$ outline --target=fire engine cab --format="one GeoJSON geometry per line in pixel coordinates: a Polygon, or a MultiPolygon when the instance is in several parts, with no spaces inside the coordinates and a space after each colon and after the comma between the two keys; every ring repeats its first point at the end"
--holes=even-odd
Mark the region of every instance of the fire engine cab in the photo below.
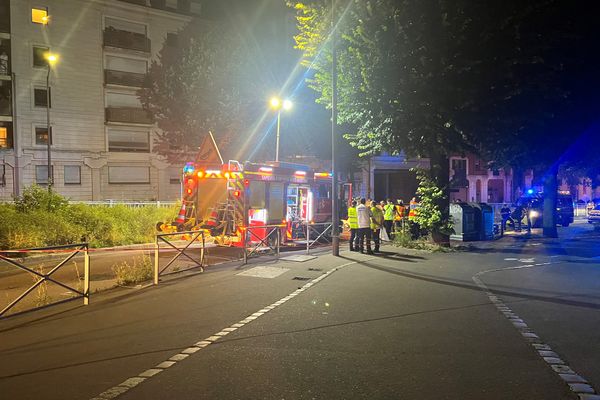
{"type": "MultiPolygon", "coordinates": [[[[219,245],[242,245],[243,237],[249,226],[254,234],[246,236],[246,240],[258,240],[266,234],[266,227],[277,225],[282,229],[282,237],[290,244],[297,238],[299,230],[294,228],[306,223],[332,222],[332,178],[329,172],[315,171],[306,165],[283,162],[251,163],[242,164],[232,159],[227,163],[216,164],[194,163],[187,163],[183,169],[183,192],[181,208],[177,219],[170,224],[158,224],[158,230],[167,232],[204,229],[206,234],[211,236],[219,245]]],[[[352,199],[352,185],[343,183],[340,192],[343,205],[352,199]]]]}

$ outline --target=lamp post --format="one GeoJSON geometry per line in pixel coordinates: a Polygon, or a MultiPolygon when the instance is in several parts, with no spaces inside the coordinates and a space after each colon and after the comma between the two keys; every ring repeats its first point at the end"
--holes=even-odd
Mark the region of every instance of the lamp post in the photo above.
{"type": "Polygon", "coordinates": [[[337,134],[336,130],[337,118],[337,67],[336,38],[336,27],[335,12],[336,0],[331,0],[331,30],[332,64],[332,101],[331,110],[332,114],[331,125],[332,155],[332,244],[332,256],[339,256],[339,207],[338,178],[336,160],[336,150],[337,134]]]}
{"type": "Polygon", "coordinates": [[[281,111],[282,109],[287,111],[291,109],[293,105],[291,101],[286,99],[287,100],[282,100],[276,97],[272,97],[270,101],[270,105],[272,109],[276,110],[278,112],[277,117],[276,143],[276,156],[275,161],[279,162],[280,133],[280,129],[281,111]]]}
{"type": "Polygon", "coordinates": [[[51,69],[58,60],[58,55],[49,52],[45,54],[45,58],[47,62],[46,90],[46,103],[47,131],[47,162],[48,184],[48,191],[51,191],[53,181],[52,177],[51,154],[51,137],[50,114],[50,87],[49,82],[51,69]]]}

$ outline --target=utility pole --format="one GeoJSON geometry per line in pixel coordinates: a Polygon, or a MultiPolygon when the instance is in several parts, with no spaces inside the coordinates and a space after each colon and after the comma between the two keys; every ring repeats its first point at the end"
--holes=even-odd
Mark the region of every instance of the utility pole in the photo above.
{"type": "Polygon", "coordinates": [[[340,205],[339,202],[338,177],[336,161],[336,152],[337,132],[336,128],[337,122],[337,65],[336,34],[335,4],[337,0],[332,0],[331,3],[332,8],[331,13],[331,35],[332,57],[332,118],[331,122],[332,158],[332,254],[339,257],[339,209],[340,205]]]}

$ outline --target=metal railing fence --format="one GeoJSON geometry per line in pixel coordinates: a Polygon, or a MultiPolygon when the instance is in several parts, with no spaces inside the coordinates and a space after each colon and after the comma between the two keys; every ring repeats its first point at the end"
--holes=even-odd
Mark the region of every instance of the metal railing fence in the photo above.
{"type": "Polygon", "coordinates": [[[248,263],[248,258],[255,254],[260,250],[267,250],[278,258],[280,253],[281,239],[281,229],[287,225],[274,225],[250,226],[244,228],[243,243],[243,261],[244,265],[248,263]],[[259,235],[258,232],[263,232],[263,235],[259,235]]]}
{"type": "Polygon", "coordinates": [[[328,245],[332,243],[330,236],[326,236],[328,232],[331,233],[333,222],[315,223],[305,222],[306,228],[306,253],[310,255],[310,249],[317,243],[321,240],[325,241],[328,245]],[[316,238],[311,242],[311,233],[315,234],[316,238]]]}
{"type": "Polygon", "coordinates": [[[160,275],[166,275],[198,268],[202,271],[204,271],[206,247],[204,231],[201,230],[197,231],[190,231],[158,234],[155,236],[154,273],[154,284],[158,285],[160,275]],[[161,251],[165,251],[166,249],[175,250],[176,254],[163,266],[160,265],[160,259],[161,251]],[[180,259],[181,256],[193,265],[186,265],[184,269],[176,265],[171,271],[166,272],[169,267],[173,266],[176,261],[180,259]],[[199,260],[189,253],[197,250],[201,253],[199,260]],[[195,241],[200,243],[200,248],[192,247],[195,241]],[[163,247],[159,246],[162,243],[167,245],[163,247]],[[179,243],[183,246],[178,246],[179,243]]]}
{"type": "MultiPolygon", "coordinates": [[[[10,310],[29,295],[30,293],[41,285],[51,282],[76,294],[75,298],[83,297],[84,305],[88,305],[90,293],[89,289],[90,277],[90,272],[89,249],[88,243],[75,244],[18,250],[20,254],[35,253],[69,252],[69,249],[73,249],[68,255],[57,264],[52,267],[49,272],[37,271],[27,266],[22,262],[17,261],[0,253],[0,261],[3,261],[28,273],[38,279],[27,289],[0,311],[0,317],[2,317],[10,310]],[[77,255],[83,252],[84,260],[84,280],[82,289],[75,288],[68,285],[53,278],[52,275],[59,270],[77,255]]],[[[11,250],[2,252],[10,254],[11,250]]],[[[31,309],[42,308],[40,307],[35,307],[31,309]]]]}

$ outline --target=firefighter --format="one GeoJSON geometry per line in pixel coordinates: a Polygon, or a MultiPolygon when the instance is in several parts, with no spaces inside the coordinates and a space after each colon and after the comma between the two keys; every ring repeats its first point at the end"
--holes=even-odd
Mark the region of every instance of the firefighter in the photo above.
{"type": "Polygon", "coordinates": [[[409,211],[408,218],[411,235],[412,238],[415,239],[419,237],[420,227],[416,220],[418,209],[420,205],[414,196],[409,203],[409,211]]]}
{"type": "Polygon", "coordinates": [[[357,203],[354,199],[347,211],[348,213],[348,217],[347,222],[349,226],[350,230],[350,234],[349,247],[350,251],[358,251],[359,247],[357,241],[357,233],[358,227],[357,214],[356,207],[357,203]]]}
{"type": "Polygon", "coordinates": [[[396,208],[395,223],[395,228],[396,232],[400,232],[403,228],[405,212],[405,207],[402,199],[399,200],[397,200],[396,208]]]}
{"type": "Polygon", "coordinates": [[[385,203],[381,200],[381,206],[378,206],[374,200],[371,204],[371,214],[372,212],[370,228],[371,227],[374,244],[374,252],[379,252],[380,244],[380,237],[381,229],[384,223],[384,214],[383,207],[385,203]]]}
{"type": "Polygon", "coordinates": [[[366,243],[366,248],[367,254],[373,254],[371,246],[371,230],[370,226],[371,222],[371,216],[372,216],[370,207],[366,207],[366,201],[365,197],[360,199],[360,204],[356,207],[358,228],[357,235],[357,242],[358,250],[363,254],[365,250],[365,241],[366,243]]]}
{"type": "Polygon", "coordinates": [[[393,203],[391,199],[387,198],[387,203],[381,202],[382,204],[384,215],[384,222],[383,224],[385,228],[388,238],[390,241],[393,239],[393,235],[392,230],[396,213],[396,208],[393,203]]]}

